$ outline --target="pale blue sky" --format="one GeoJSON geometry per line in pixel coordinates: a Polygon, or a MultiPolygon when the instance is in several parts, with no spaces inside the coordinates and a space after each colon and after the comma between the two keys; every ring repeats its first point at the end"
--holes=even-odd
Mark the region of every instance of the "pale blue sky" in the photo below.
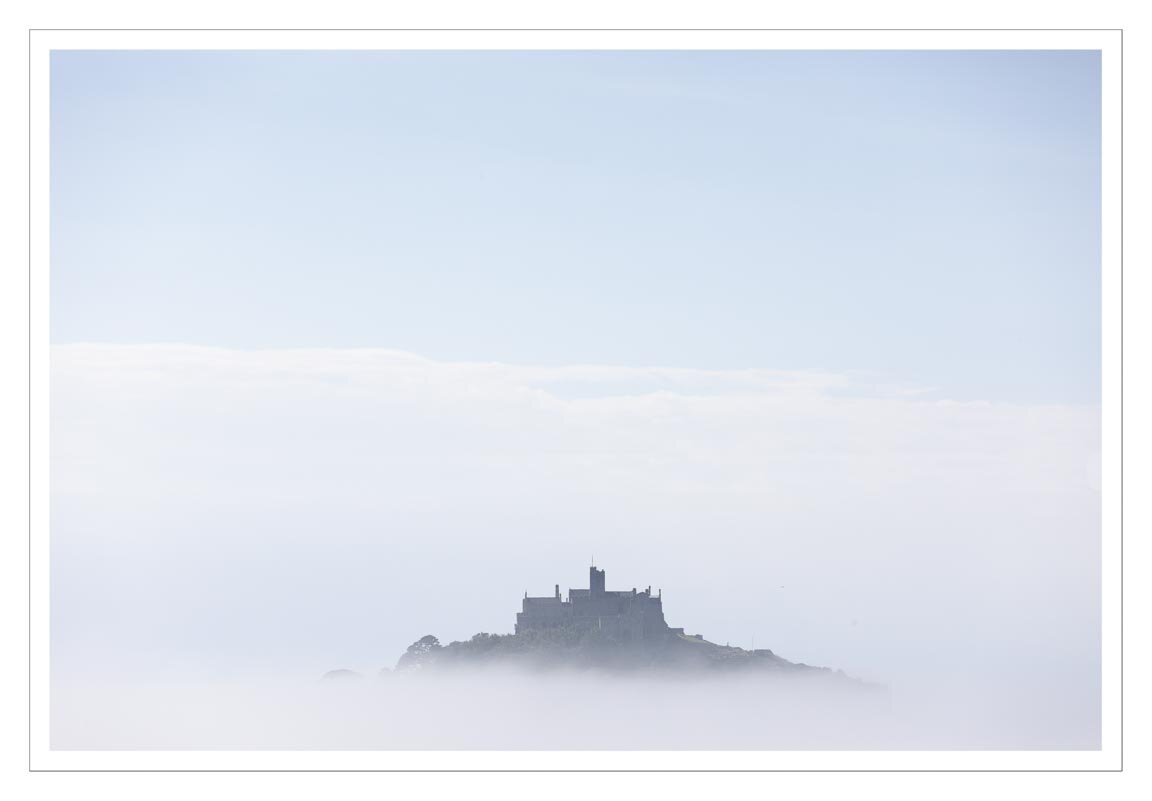
{"type": "Polygon", "coordinates": [[[176,342],[234,347],[376,347],[400,349],[443,360],[871,371],[954,398],[1030,402],[1096,402],[1100,394],[1099,56],[1094,52],[548,52],[300,53],[56,52],[52,64],[52,337],[55,342],[176,342]]]}

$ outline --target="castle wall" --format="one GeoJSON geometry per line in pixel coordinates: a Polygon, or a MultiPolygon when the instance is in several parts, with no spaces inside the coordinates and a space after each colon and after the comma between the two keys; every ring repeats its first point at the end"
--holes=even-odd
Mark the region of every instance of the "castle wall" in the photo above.
{"type": "Polygon", "coordinates": [[[571,619],[571,605],[556,597],[527,597],[523,599],[522,611],[517,614],[515,631],[518,633],[524,630],[535,628],[546,628],[560,625],[571,619]]]}

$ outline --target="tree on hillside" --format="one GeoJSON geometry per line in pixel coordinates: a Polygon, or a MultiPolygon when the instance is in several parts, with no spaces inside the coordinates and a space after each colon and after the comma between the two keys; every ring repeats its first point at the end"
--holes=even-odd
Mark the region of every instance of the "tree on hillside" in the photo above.
{"type": "Polygon", "coordinates": [[[408,669],[419,668],[429,663],[442,648],[438,638],[432,635],[425,635],[410,645],[400,659],[397,665],[397,669],[408,669]]]}

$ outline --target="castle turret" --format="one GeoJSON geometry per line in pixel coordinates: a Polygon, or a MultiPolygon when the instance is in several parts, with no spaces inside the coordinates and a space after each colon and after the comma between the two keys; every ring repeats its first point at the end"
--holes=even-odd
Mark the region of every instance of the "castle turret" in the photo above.
{"type": "Polygon", "coordinates": [[[594,596],[605,594],[605,570],[598,570],[595,566],[591,566],[589,576],[589,586],[590,594],[594,596]]]}

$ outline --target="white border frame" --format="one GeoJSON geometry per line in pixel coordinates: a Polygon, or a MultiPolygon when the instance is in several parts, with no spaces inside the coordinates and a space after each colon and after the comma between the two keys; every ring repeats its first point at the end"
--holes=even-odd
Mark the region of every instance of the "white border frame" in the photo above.
{"type": "Polygon", "coordinates": [[[1122,35],[1119,30],[863,30],[859,31],[661,30],[410,30],[406,31],[200,30],[31,30],[29,42],[30,184],[30,582],[29,769],[34,770],[551,770],[904,770],[1036,770],[1113,771],[1121,769],[1122,702],[1121,361],[1121,79],[1122,35]],[[67,49],[326,50],[366,49],[435,50],[669,49],[888,50],[1088,49],[1101,51],[1102,191],[1102,662],[1101,750],[1097,751],[707,751],[613,752],[351,751],[52,751],[49,746],[49,559],[48,368],[49,346],[49,75],[51,51],[67,49]]]}

